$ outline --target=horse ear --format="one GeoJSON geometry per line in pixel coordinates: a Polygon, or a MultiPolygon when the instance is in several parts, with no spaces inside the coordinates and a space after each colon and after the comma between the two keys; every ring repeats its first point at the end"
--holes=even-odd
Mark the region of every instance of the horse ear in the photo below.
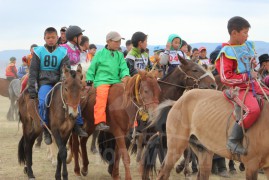
{"type": "Polygon", "coordinates": [[[80,63],[77,67],[77,68],[76,72],[79,73],[81,81],[83,78],[82,71],[82,67],[80,63]]]}
{"type": "Polygon", "coordinates": [[[76,71],[80,73],[82,73],[82,67],[80,63],[77,67],[77,70],[76,71]]]}
{"type": "Polygon", "coordinates": [[[188,64],[187,60],[183,58],[183,57],[178,54],[177,55],[179,60],[183,65],[187,65],[188,64]]]}
{"type": "Polygon", "coordinates": [[[63,76],[62,74],[63,78],[64,79],[65,79],[69,77],[70,75],[70,71],[67,67],[65,63],[62,68],[63,76]]]}
{"type": "Polygon", "coordinates": [[[148,75],[153,77],[156,78],[157,78],[159,74],[159,70],[157,69],[152,69],[152,70],[148,72],[148,75]]]}

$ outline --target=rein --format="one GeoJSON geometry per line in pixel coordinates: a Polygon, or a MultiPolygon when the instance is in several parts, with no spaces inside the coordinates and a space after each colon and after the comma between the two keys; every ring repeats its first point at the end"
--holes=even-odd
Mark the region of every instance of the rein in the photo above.
{"type": "Polygon", "coordinates": [[[186,85],[186,81],[189,79],[193,80],[196,83],[192,86],[183,86],[167,82],[160,80],[158,80],[158,82],[162,82],[161,83],[177,87],[186,89],[193,88],[196,86],[199,88],[199,82],[204,78],[207,76],[209,76],[211,75],[207,72],[205,72],[202,76],[201,75],[198,79],[188,75],[187,74],[179,65],[178,68],[185,76],[185,83],[186,85]]]}
{"type": "Polygon", "coordinates": [[[63,104],[63,108],[66,109],[67,107],[65,102],[63,98],[62,87],[62,82],[58,82],[58,83],[54,85],[54,86],[47,94],[45,100],[45,104],[48,109],[51,105],[52,99],[52,98],[54,94],[54,91],[57,85],[60,84],[61,85],[60,89],[61,88],[60,92],[61,98],[63,104]],[[47,104],[47,100],[49,95],[50,95],[51,92],[51,97],[49,103],[50,104],[47,104]]]}

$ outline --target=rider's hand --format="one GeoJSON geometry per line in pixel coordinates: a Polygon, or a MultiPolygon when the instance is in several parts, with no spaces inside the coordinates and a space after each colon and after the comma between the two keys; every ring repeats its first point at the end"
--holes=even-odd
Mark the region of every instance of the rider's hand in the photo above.
{"type": "Polygon", "coordinates": [[[169,51],[171,47],[171,43],[169,42],[167,42],[166,46],[166,50],[168,50],[169,51]]]}
{"type": "Polygon", "coordinates": [[[257,79],[258,75],[258,72],[254,71],[251,71],[251,75],[252,79],[257,79]]]}

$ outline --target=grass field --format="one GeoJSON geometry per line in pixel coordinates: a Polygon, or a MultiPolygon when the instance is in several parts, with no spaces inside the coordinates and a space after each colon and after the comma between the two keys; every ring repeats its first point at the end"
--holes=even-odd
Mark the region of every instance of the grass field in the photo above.
{"type": "MultiPolygon", "coordinates": [[[[9,104],[9,99],[0,96],[0,140],[1,144],[0,149],[0,180],[25,180],[29,178],[23,173],[23,166],[18,165],[17,152],[17,146],[22,134],[21,124],[18,124],[18,122],[10,122],[6,120],[6,114],[8,110],[9,104]]],[[[40,149],[34,148],[33,159],[33,170],[37,180],[49,180],[54,179],[55,169],[47,158],[47,148],[43,142],[40,149]]],[[[73,162],[68,165],[69,179],[73,180],[78,179],[93,179],[102,180],[111,179],[110,175],[107,172],[107,165],[102,162],[98,154],[95,155],[90,152],[88,152],[90,164],[89,168],[89,172],[87,176],[82,178],[78,178],[74,175],[73,168],[73,162]]],[[[131,170],[133,179],[141,179],[138,172],[138,166],[135,161],[135,157],[131,157],[131,170]]],[[[246,179],[243,172],[238,172],[238,174],[229,179],[234,180],[246,179]]],[[[185,179],[182,174],[178,175],[173,169],[170,179],[185,179]]],[[[124,168],[121,162],[120,173],[123,180],[124,178],[124,168]]],[[[211,175],[209,179],[216,180],[225,179],[217,176],[211,175]]],[[[259,179],[266,179],[264,175],[259,175],[259,179]]],[[[187,179],[197,179],[193,176],[187,179]]],[[[88,143],[89,150],[90,148],[90,140],[88,143]]]]}

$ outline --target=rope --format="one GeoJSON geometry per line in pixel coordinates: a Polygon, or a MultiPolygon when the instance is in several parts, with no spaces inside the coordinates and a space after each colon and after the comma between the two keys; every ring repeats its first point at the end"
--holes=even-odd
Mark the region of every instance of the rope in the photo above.
{"type": "Polygon", "coordinates": [[[45,104],[47,108],[49,108],[51,104],[53,95],[54,95],[54,91],[57,85],[60,84],[61,84],[61,88],[60,86],[61,90],[60,92],[61,96],[61,99],[63,104],[63,108],[66,109],[66,105],[63,98],[62,89],[62,82],[58,82],[58,83],[54,85],[54,86],[47,94],[45,98],[45,104]],[[47,104],[47,100],[49,95],[50,95],[51,92],[51,97],[49,103],[50,104],[47,104]]]}

